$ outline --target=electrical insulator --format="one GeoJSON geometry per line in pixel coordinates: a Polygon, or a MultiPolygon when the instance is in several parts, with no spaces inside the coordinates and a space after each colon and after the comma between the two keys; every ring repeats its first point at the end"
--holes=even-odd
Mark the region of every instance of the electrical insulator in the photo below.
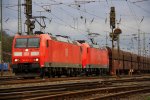
{"type": "Polygon", "coordinates": [[[33,30],[35,27],[35,21],[33,21],[35,20],[31,21],[30,26],[31,29],[33,30]]]}
{"type": "Polygon", "coordinates": [[[115,26],[115,7],[111,7],[110,16],[110,25],[114,30],[115,26]]]}
{"type": "Polygon", "coordinates": [[[30,26],[31,29],[34,29],[35,27],[34,23],[33,25],[32,23],[30,26]]]}
{"type": "Polygon", "coordinates": [[[113,33],[111,33],[109,34],[110,38],[112,38],[115,42],[118,38],[118,35],[113,33]]]}

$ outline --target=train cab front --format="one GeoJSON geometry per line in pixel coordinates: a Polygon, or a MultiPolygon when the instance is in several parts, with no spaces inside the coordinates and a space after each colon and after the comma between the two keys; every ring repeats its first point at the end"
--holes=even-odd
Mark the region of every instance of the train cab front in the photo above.
{"type": "Polygon", "coordinates": [[[36,73],[37,75],[40,71],[40,37],[36,36],[15,36],[13,43],[12,50],[12,64],[13,72],[15,72],[15,74],[31,74],[36,73]]]}

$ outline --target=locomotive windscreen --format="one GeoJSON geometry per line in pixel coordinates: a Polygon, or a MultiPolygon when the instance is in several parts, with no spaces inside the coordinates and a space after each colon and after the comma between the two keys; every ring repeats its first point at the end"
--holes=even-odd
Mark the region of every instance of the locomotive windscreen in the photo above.
{"type": "Polygon", "coordinates": [[[17,38],[16,40],[15,47],[18,48],[30,48],[31,47],[38,48],[40,43],[40,39],[38,38],[17,38]]]}

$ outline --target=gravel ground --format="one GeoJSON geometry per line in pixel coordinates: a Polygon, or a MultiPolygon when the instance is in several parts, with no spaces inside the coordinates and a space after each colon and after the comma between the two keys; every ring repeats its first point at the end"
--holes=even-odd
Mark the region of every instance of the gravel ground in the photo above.
{"type": "Polygon", "coordinates": [[[127,98],[122,98],[118,100],[150,100],[150,93],[146,93],[144,94],[138,94],[130,96],[127,98]]]}

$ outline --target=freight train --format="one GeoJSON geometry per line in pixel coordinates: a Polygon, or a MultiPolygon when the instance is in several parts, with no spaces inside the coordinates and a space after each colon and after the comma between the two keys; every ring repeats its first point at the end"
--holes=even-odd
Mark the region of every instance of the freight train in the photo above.
{"type": "Polygon", "coordinates": [[[119,51],[114,49],[112,51],[110,47],[103,48],[99,48],[99,46],[97,45],[90,45],[84,41],[82,40],[76,41],[72,41],[68,38],[60,36],[58,36],[54,37],[48,34],[44,34],[41,32],[36,32],[36,34],[34,35],[16,35],[14,38],[12,48],[12,66],[13,70],[16,74],[17,75],[21,75],[19,74],[25,75],[29,74],[33,75],[33,73],[36,75],[41,75],[42,77],[46,75],[50,77],[54,77],[56,76],[60,77],[62,75],[70,76],[85,75],[107,75],[111,74],[112,75],[117,73],[118,74],[126,74],[131,71],[135,73],[138,72],[150,73],[150,58],[143,57],[138,55],[123,51],[119,51]]]}

